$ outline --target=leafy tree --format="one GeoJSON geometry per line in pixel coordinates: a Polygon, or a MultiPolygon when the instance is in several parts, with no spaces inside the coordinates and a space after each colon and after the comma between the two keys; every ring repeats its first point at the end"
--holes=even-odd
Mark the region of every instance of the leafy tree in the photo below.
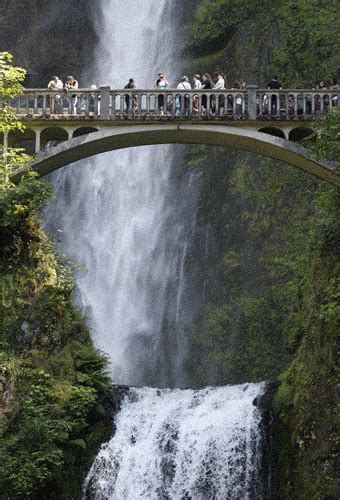
{"type": "Polygon", "coordinates": [[[5,51],[0,54],[0,104],[1,102],[0,111],[0,132],[8,132],[16,128],[16,129],[23,130],[23,125],[18,119],[13,109],[11,108],[10,103],[12,99],[21,95],[23,90],[22,83],[26,74],[26,70],[22,68],[12,66],[11,61],[12,63],[13,56],[5,51]]]}
{"type": "Polygon", "coordinates": [[[340,30],[340,19],[337,0],[285,0],[275,4],[275,19],[279,32],[279,40],[273,50],[272,59],[272,71],[279,74],[286,85],[293,86],[304,84],[314,85],[321,80],[328,81],[335,76],[335,72],[338,65],[337,59],[340,48],[339,38],[335,34],[340,30]]]}
{"type": "MultiPolygon", "coordinates": [[[[34,213],[36,214],[43,204],[51,194],[51,187],[44,181],[36,179],[37,174],[30,168],[29,163],[31,159],[22,148],[13,148],[5,147],[1,143],[0,150],[0,227],[5,228],[16,223],[18,217],[34,213]],[[11,180],[11,174],[21,169],[23,175],[19,184],[14,184],[11,180]]],[[[0,53],[0,136],[6,133],[17,131],[23,131],[25,127],[18,118],[10,104],[12,99],[21,95],[23,89],[22,84],[26,73],[25,69],[12,66],[12,55],[6,52],[0,53]]]]}
{"type": "Polygon", "coordinates": [[[314,128],[314,133],[305,140],[311,152],[319,159],[328,159],[340,162],[340,112],[338,108],[335,108],[327,113],[325,117],[317,121],[314,128]]]}

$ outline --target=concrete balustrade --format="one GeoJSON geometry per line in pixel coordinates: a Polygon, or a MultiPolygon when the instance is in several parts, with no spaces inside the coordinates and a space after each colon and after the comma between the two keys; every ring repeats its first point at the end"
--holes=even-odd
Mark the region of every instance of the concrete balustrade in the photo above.
{"type": "Polygon", "coordinates": [[[265,89],[261,90],[252,85],[244,90],[227,89],[223,91],[209,90],[186,90],[168,89],[164,91],[135,89],[131,90],[112,89],[108,86],[102,86],[99,90],[83,89],[75,90],[68,93],[38,89],[26,89],[21,97],[13,100],[12,106],[22,119],[51,118],[66,120],[77,118],[81,119],[118,120],[126,119],[145,120],[173,120],[187,118],[198,120],[298,120],[304,119],[313,120],[339,104],[339,96],[338,92],[307,90],[289,90],[270,91],[265,89]]]}

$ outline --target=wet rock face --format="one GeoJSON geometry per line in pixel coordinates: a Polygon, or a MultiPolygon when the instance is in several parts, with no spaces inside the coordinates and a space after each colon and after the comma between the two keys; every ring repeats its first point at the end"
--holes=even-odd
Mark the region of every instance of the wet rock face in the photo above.
{"type": "Polygon", "coordinates": [[[57,73],[63,80],[70,74],[78,78],[81,86],[92,84],[89,69],[92,64],[98,40],[98,36],[95,27],[100,25],[100,13],[98,8],[98,0],[58,0],[58,2],[48,2],[44,0],[35,0],[31,2],[24,0],[2,0],[0,6],[0,50],[11,52],[14,56],[14,63],[27,69],[26,87],[46,87],[52,75],[57,73]]]}

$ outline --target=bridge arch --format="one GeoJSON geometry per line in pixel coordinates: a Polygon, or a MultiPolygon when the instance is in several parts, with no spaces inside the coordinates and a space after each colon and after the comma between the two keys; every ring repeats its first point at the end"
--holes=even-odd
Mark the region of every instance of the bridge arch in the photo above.
{"type": "Polygon", "coordinates": [[[69,137],[69,136],[66,130],[62,127],[61,127],[53,126],[55,127],[50,127],[44,128],[41,132],[40,137],[40,141],[41,147],[45,147],[49,142],[53,143],[55,145],[61,142],[67,141],[69,137]]]}
{"type": "Polygon", "coordinates": [[[289,133],[289,140],[296,142],[298,142],[306,138],[312,134],[313,133],[313,129],[306,127],[297,127],[292,129],[289,133]]]}
{"type": "Polygon", "coordinates": [[[264,133],[272,136],[277,137],[284,139],[286,138],[285,135],[284,131],[276,127],[271,127],[267,126],[269,127],[263,127],[258,130],[260,133],[264,133]]]}
{"type": "Polygon", "coordinates": [[[94,127],[90,127],[86,126],[88,127],[80,127],[75,130],[72,137],[75,138],[84,135],[99,131],[97,130],[99,129],[94,127]]]}
{"type": "MultiPolygon", "coordinates": [[[[129,125],[115,126],[75,138],[69,140],[38,154],[31,166],[42,176],[76,161],[90,157],[97,154],[113,150],[146,145],[167,144],[200,144],[235,148],[243,150],[250,151],[282,161],[305,171],[324,181],[336,186],[340,185],[336,169],[339,165],[328,162],[322,162],[310,157],[305,148],[291,141],[261,133],[241,128],[235,128],[222,125],[168,124],[149,124],[145,125],[129,125]]],[[[20,173],[14,176],[14,180],[19,177],[20,173]]]]}
{"type": "Polygon", "coordinates": [[[18,130],[10,131],[8,135],[8,144],[10,147],[23,148],[29,154],[33,155],[35,152],[35,146],[36,136],[37,132],[34,129],[27,127],[22,131],[18,130]]]}

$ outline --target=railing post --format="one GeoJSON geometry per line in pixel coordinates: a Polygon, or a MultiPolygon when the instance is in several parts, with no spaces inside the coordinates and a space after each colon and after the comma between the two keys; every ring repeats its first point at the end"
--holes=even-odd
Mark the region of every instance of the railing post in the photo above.
{"type": "Polygon", "coordinates": [[[36,129],[35,132],[35,153],[38,153],[40,151],[41,147],[41,142],[40,144],[41,136],[41,129],[36,129]]]}
{"type": "Polygon", "coordinates": [[[103,120],[108,120],[110,117],[110,86],[105,85],[99,87],[100,91],[101,98],[100,105],[100,119],[103,120]]]}
{"type": "Polygon", "coordinates": [[[259,88],[255,85],[249,85],[247,86],[248,96],[248,116],[250,120],[256,120],[257,118],[257,88],[259,88]]]}

